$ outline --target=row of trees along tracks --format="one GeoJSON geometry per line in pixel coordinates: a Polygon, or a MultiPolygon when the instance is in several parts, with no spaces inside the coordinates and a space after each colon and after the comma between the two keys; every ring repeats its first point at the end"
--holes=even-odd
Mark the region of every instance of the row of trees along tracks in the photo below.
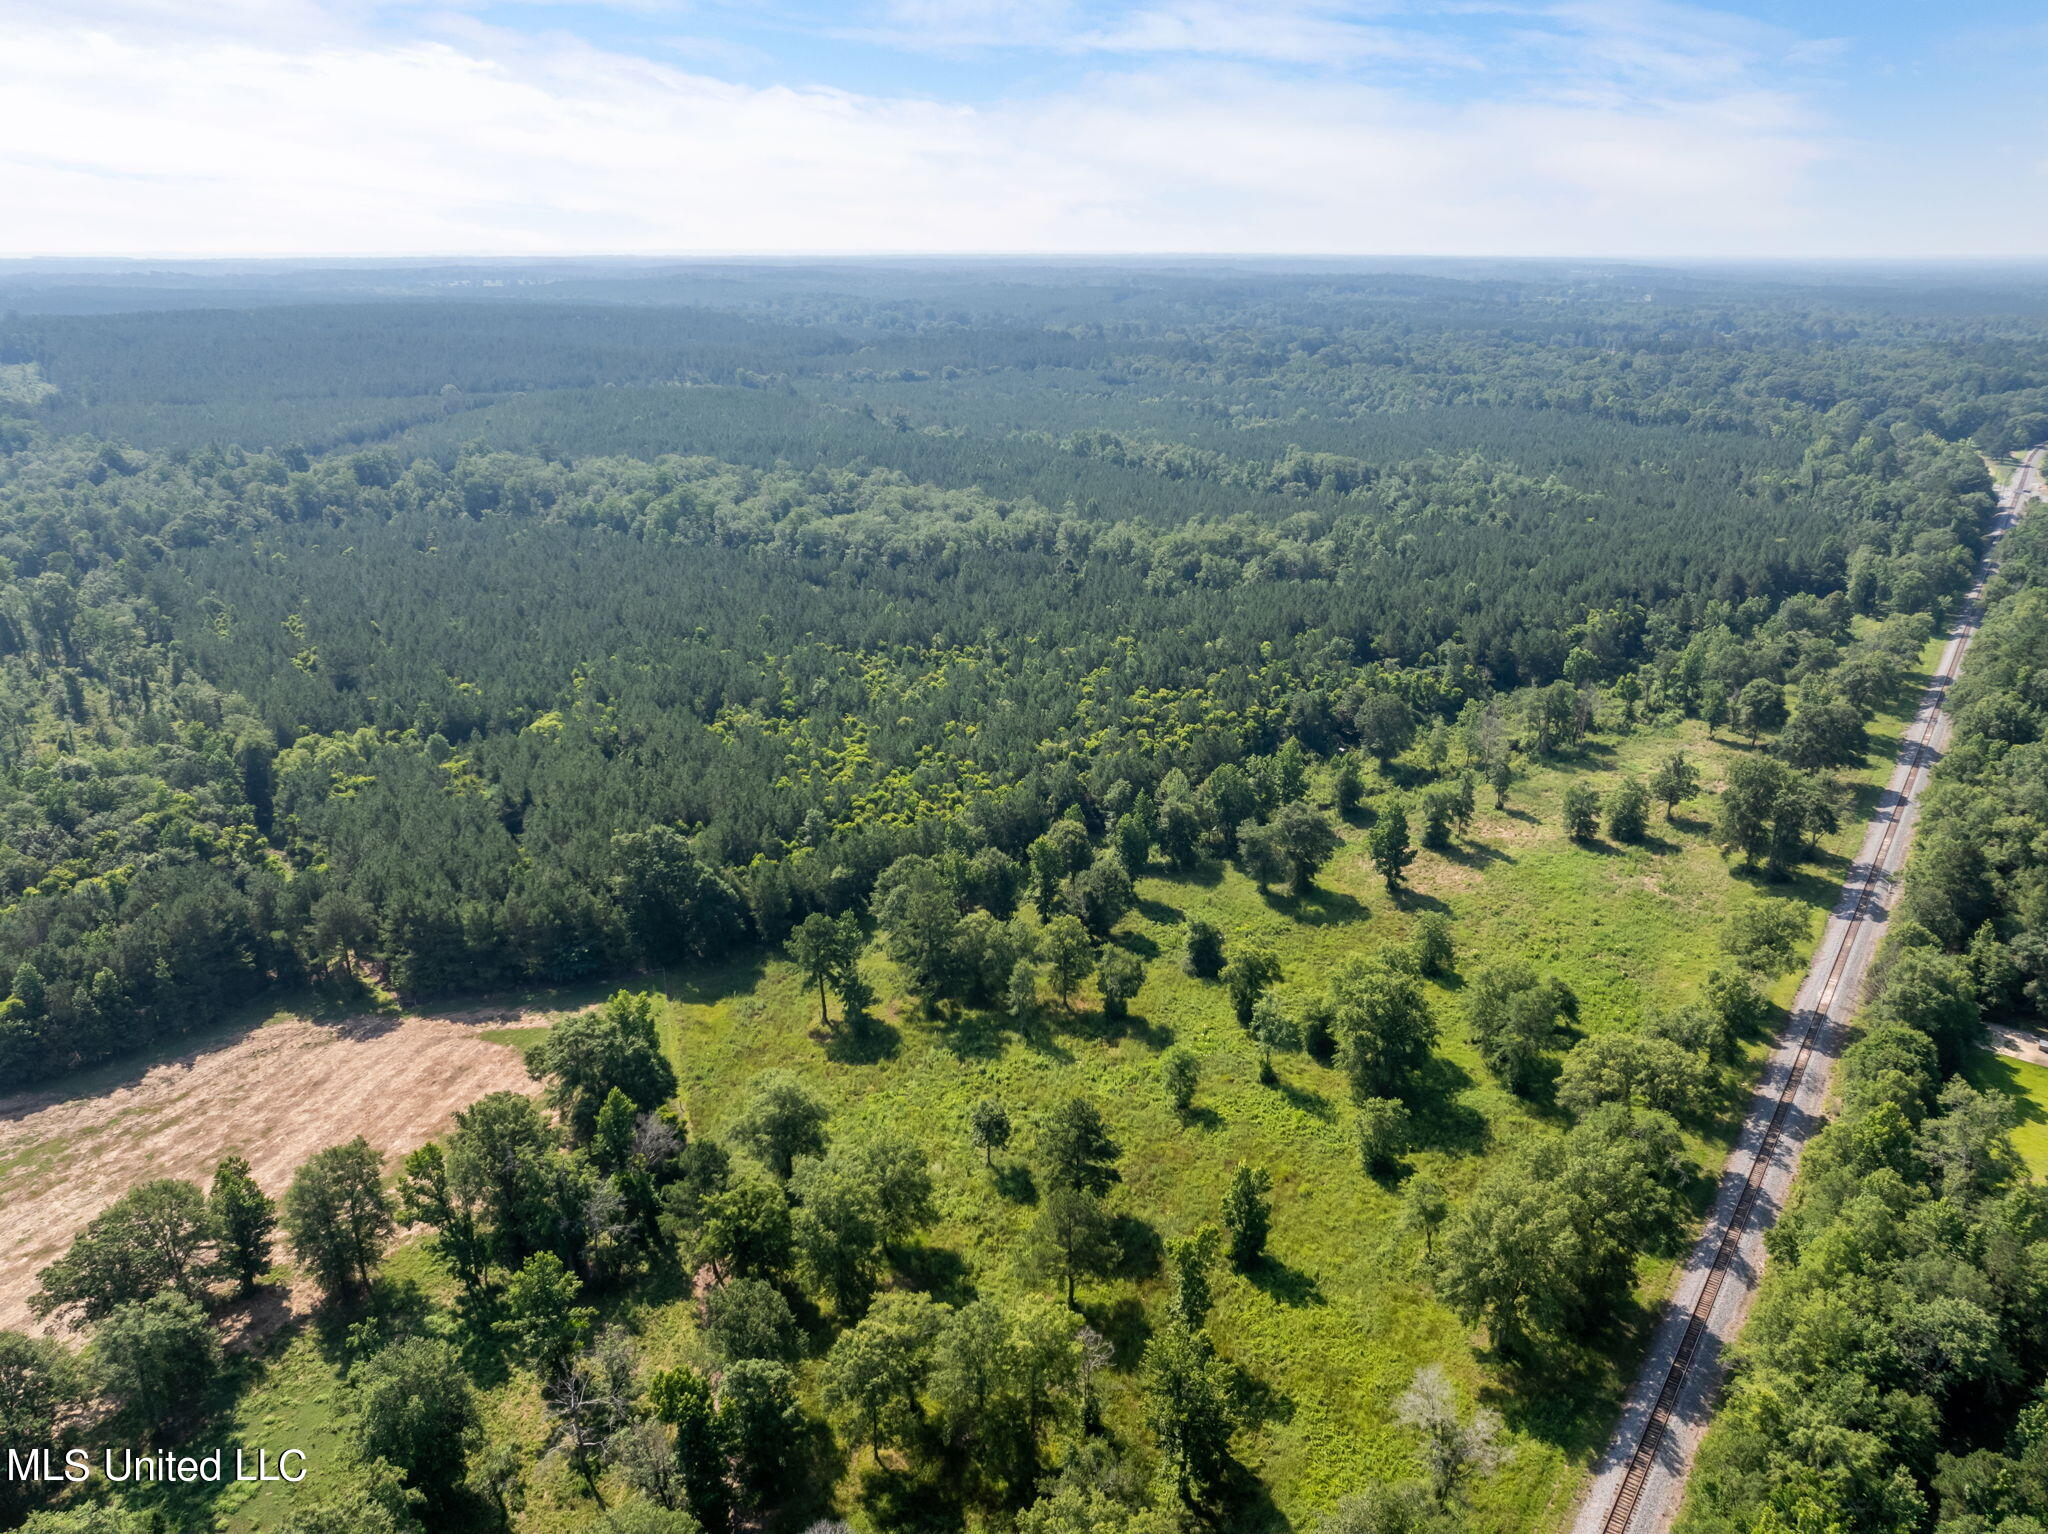
{"type": "Polygon", "coordinates": [[[1953,625],[1933,678],[1903,739],[1891,780],[1873,813],[1857,863],[1853,866],[1724,1169],[1715,1209],[1690,1257],[1573,1525],[1573,1534],[1656,1534],[1674,1519],[1720,1380],[1723,1351],[1745,1320],[1761,1270],[1763,1232],[1775,1221],[1807,1137],[1820,1125],[1831,1070],[1889,910],[1883,897],[1910,846],[1920,790],[1948,735],[1945,699],[1981,619],[1984,586],[1996,569],[1995,550],[2038,483],[2045,446],[2028,452],[2001,497],[1975,583],[1953,625]]]}

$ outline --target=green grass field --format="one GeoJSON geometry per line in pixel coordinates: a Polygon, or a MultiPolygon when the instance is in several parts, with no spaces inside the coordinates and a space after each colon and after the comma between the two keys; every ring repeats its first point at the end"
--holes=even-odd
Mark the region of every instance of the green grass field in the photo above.
{"type": "Polygon", "coordinates": [[[2038,1178],[2048,1175],[2048,1067],[1982,1050],[1972,1060],[1963,1075],[1979,1091],[1998,1091],[2012,1099],[2019,1118],[2013,1133],[2014,1144],[2025,1163],[2029,1175],[2038,1178]]]}
{"type": "MultiPolygon", "coordinates": [[[[1444,1364],[1463,1391],[1502,1410],[1514,1452],[1476,1491],[1473,1528],[1536,1531],[1557,1528],[1607,1430],[1677,1255],[1642,1260],[1638,1305],[1601,1351],[1570,1361],[1535,1397],[1516,1393],[1491,1370],[1481,1344],[1430,1292],[1420,1246],[1391,1220],[1397,1190],[1360,1169],[1343,1076],[1298,1054],[1280,1058],[1278,1087],[1260,1085],[1256,1056],[1217,985],[1188,978],[1176,963],[1181,927],[1194,916],[1217,922],[1235,945],[1255,935],[1283,956],[1283,994],[1306,998],[1346,956],[1406,942],[1419,912],[1442,909],[1454,920],[1461,970],[1517,956],[1566,981],[1580,997],[1585,1032],[1630,1028],[1648,1011],[1685,1002],[1717,963],[1720,925],[1733,905],[1769,893],[1829,908],[1910,709],[1907,698],[1872,728],[1868,766],[1850,777],[1857,799],[1821,863],[1776,887],[1733,869],[1709,843],[1704,799],[1637,846],[1571,844],[1559,827],[1559,799],[1575,778],[1602,788],[1683,745],[1712,787],[1742,744],[1710,739],[1696,722],[1595,737],[1575,756],[1530,768],[1501,812],[1486,804],[1466,839],[1415,862],[1409,892],[1391,898],[1368,863],[1355,828],[1311,896],[1264,895],[1233,869],[1215,865],[1189,878],[1147,877],[1116,939],[1149,962],[1131,1017],[1108,1025],[1085,992],[1072,1013],[1051,1002],[1028,1021],[973,1010],[936,1019],[907,1008],[884,959],[868,960],[885,1006],[872,1039],[857,1047],[818,1033],[815,995],[772,955],[657,981],[669,1000],[666,1034],[695,1134],[720,1136],[740,1112],[748,1080],[769,1066],[791,1069],[832,1106],[838,1133],[874,1124],[918,1139],[931,1153],[941,1219],[928,1234],[913,1278],[946,1300],[1046,1286],[1016,1259],[1032,1215],[1021,1143],[988,1172],[964,1133],[968,1104],[986,1094],[1002,1099],[1022,1125],[1059,1093],[1084,1092],[1101,1105],[1124,1152],[1116,1204],[1162,1241],[1216,1220],[1225,1184],[1240,1162],[1270,1169],[1276,1185],[1271,1259],[1257,1275],[1223,1279],[1211,1328],[1224,1353],[1261,1384],[1264,1422],[1240,1439],[1240,1455],[1272,1490],[1273,1506],[1243,1529],[1301,1527],[1361,1482],[1416,1473],[1414,1437],[1393,1422],[1392,1403],[1423,1363],[1444,1364]],[[1175,1042],[1194,1050],[1202,1069],[1195,1114],[1181,1123],[1156,1083],[1160,1052],[1175,1042]]],[[[1458,1194],[1475,1184],[1489,1158],[1558,1113],[1503,1091],[1477,1062],[1453,980],[1431,991],[1441,1025],[1441,1094],[1406,1162],[1458,1194]]],[[[315,1329],[282,1332],[252,1360],[234,1431],[250,1444],[304,1437],[333,1448],[334,1366],[315,1329]]],[[[1081,1305],[1117,1351],[1106,1411],[1112,1431],[1135,1433],[1138,1406],[1131,1378],[1161,1283],[1142,1253],[1118,1278],[1083,1287],[1081,1305]]],[[[652,1361],[710,1362],[672,1274],[618,1303],[652,1361]]],[[[1757,1040],[1687,1138],[1704,1175],[1723,1157],[1765,1043],[1757,1040]]],[[[536,1471],[521,1529],[570,1529],[592,1508],[559,1465],[536,1471]]],[[[489,1386],[493,1429],[539,1443],[539,1406],[530,1380],[513,1375],[489,1386]]],[[[276,1491],[233,1492],[211,1504],[221,1528],[255,1534],[276,1519],[276,1491]]],[[[393,1255],[392,1276],[444,1297],[448,1288],[416,1247],[393,1255]]],[[[800,1528],[820,1510],[805,1507],[772,1526],[800,1528]]],[[[543,1029],[515,1028],[502,1041],[528,1045],[543,1029]]],[[[1788,1001],[1797,975],[1784,975],[1774,994],[1788,1001]]]]}

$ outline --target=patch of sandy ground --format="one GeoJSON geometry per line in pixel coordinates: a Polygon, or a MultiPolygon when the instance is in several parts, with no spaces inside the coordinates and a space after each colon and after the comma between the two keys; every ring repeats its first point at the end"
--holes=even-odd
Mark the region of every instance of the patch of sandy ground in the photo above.
{"type": "Polygon", "coordinates": [[[542,1019],[502,1014],[365,1019],[333,1026],[288,1019],[163,1060],[96,1095],[33,1094],[0,1099],[0,1329],[33,1326],[28,1304],[39,1270],[60,1255],[87,1222],[133,1185],[152,1178],[181,1177],[204,1184],[220,1157],[232,1149],[245,1155],[263,1189],[276,1197],[311,1153],[361,1134],[387,1155],[402,1155],[442,1131],[456,1111],[493,1090],[537,1091],[517,1050],[481,1038],[484,1027],[542,1019]]]}
{"type": "Polygon", "coordinates": [[[2048,1066],[2048,1036],[1996,1023],[1987,1023],[1986,1027],[1995,1052],[2035,1064],[2048,1066]]]}

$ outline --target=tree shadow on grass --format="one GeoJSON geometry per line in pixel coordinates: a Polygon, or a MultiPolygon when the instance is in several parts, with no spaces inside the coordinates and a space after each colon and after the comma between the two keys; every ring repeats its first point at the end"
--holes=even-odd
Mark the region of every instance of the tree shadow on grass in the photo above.
{"type": "Polygon", "coordinates": [[[466,1372],[482,1388],[494,1388],[505,1383],[512,1375],[497,1324],[504,1314],[499,1291],[491,1286],[472,1292],[465,1291],[457,1295],[451,1310],[455,1323],[455,1344],[466,1372]]]}
{"type": "Polygon", "coordinates": [[[1232,1365],[1228,1382],[1230,1395],[1249,1426],[1260,1427],[1293,1421],[1297,1404],[1293,1397],[1242,1365],[1232,1365]]]}
{"type": "Polygon", "coordinates": [[[1036,1205],[1039,1197],[1033,1173],[1028,1164],[1020,1161],[1002,1163],[993,1167],[991,1180],[999,1196],[1010,1202],[1025,1205],[1036,1205]]]}
{"type": "Polygon", "coordinates": [[[1739,1055],[1731,1062],[1714,1056],[1707,1057],[1708,1087],[1699,1098],[1673,1111],[1674,1119],[1709,1140],[1725,1146],[1732,1145],[1748,1112],[1757,1084],[1749,1078],[1745,1060],[1739,1055]]]}
{"type": "Polygon", "coordinates": [[[350,1297],[322,1302],[310,1318],[311,1331],[324,1361],[343,1371],[355,1358],[423,1330],[427,1318],[434,1309],[431,1299],[416,1281],[380,1273],[374,1278],[368,1298],[350,1297]]]}
{"type": "Polygon", "coordinates": [[[1137,901],[1136,910],[1144,919],[1162,925],[1177,925],[1183,920],[1183,911],[1158,899],[1142,898],[1137,901]]]}
{"type": "Polygon", "coordinates": [[[1552,1445],[1573,1460],[1587,1461],[1605,1446],[1641,1355],[1648,1349],[1659,1308],[1629,1303],[1603,1327],[1595,1340],[1558,1339],[1545,1342],[1533,1358],[1507,1358],[1490,1349],[1484,1356],[1498,1368],[1498,1382],[1481,1388],[1479,1402],[1499,1410],[1510,1428],[1552,1445]]]}
{"type": "Polygon", "coordinates": [[[1162,951],[1156,940],[1143,933],[1127,932],[1116,935],[1113,941],[1115,946],[1123,948],[1143,960],[1152,960],[1157,958],[1162,951]]]}
{"type": "MultiPolygon", "coordinates": [[[[1224,1471],[1222,1492],[1217,1509],[1191,1512],[1193,1526],[1235,1534],[1286,1534],[1295,1526],[1273,1500],[1270,1489],[1261,1478],[1232,1455],[1224,1471]]],[[[1286,1400],[1285,1415],[1270,1420],[1287,1420],[1293,1415],[1292,1401],[1286,1400]]]]}
{"type": "Polygon", "coordinates": [[[656,1242],[656,1256],[636,1278],[621,1291],[624,1304],[641,1311],[648,1311],[695,1298],[698,1271],[693,1264],[679,1259],[674,1248],[665,1242],[656,1242]]]}
{"type": "Polygon", "coordinates": [[[939,1042],[959,1060],[995,1059],[1005,1052],[1007,1030],[997,1015],[976,1009],[966,1010],[945,1020],[937,1031],[939,1042]]]}
{"type": "Polygon", "coordinates": [[[1225,1122],[1223,1116],[1214,1108],[1201,1104],[1194,1104],[1178,1115],[1181,1125],[1211,1132],[1221,1128],[1225,1122]]]}
{"type": "Polygon", "coordinates": [[[1417,890],[1405,883],[1396,887],[1391,893],[1392,901],[1397,908],[1405,912],[1431,911],[1441,914],[1449,914],[1449,905],[1436,896],[1417,890]]]}
{"type": "Polygon", "coordinates": [[[1431,1056],[1413,1079],[1407,1102],[1410,1112],[1409,1139],[1411,1149],[1475,1155],[1489,1144],[1491,1130],[1483,1113],[1459,1100],[1459,1095],[1472,1085],[1472,1078],[1463,1068],[1441,1056],[1431,1056]]]}
{"type": "Polygon", "coordinates": [[[1317,1279],[1306,1271],[1292,1266],[1271,1253],[1267,1253],[1245,1273],[1246,1279],[1266,1297],[1284,1306],[1297,1307],[1320,1305],[1326,1302],[1317,1279]]]}
{"type": "Polygon", "coordinates": [[[1163,1244],[1156,1228],[1146,1221],[1126,1211],[1112,1217],[1111,1236],[1119,1255],[1114,1271],[1115,1276],[1134,1282],[1149,1278],[1159,1273],[1163,1259],[1163,1244]]]}
{"type": "Polygon", "coordinates": [[[1100,1008],[1091,1011],[1073,1013],[1061,1031],[1075,1037],[1106,1044],[1117,1044],[1128,1036],[1156,1050],[1167,1048],[1174,1040],[1173,1030],[1153,1023],[1142,1014],[1127,1012],[1121,1016],[1112,1016],[1100,1008]]]}
{"type": "Polygon", "coordinates": [[[1151,1322],[1141,1302],[1134,1295],[1124,1295],[1106,1303],[1093,1305],[1083,1303],[1080,1307],[1081,1316],[1111,1347],[1111,1366],[1120,1372],[1127,1372],[1138,1365],[1152,1333],[1151,1322]]]}
{"type": "Polygon", "coordinates": [[[857,1028],[845,1028],[827,1036],[824,1042],[824,1056],[835,1063],[851,1065],[873,1065],[895,1059],[899,1053],[902,1035],[898,1028],[884,1019],[872,1018],[857,1028]]]}
{"type": "Polygon", "coordinates": [[[1059,1040],[1051,1021],[1052,1014],[1048,1009],[1038,1008],[1026,1016],[1013,1019],[1014,1030],[1017,1037],[1026,1047],[1058,1064],[1071,1064],[1075,1057],[1059,1040]]]}
{"type": "Polygon", "coordinates": [[[758,945],[715,965],[690,965],[660,971],[664,992],[673,1000],[689,1004],[710,1006],[729,997],[753,992],[764,977],[768,950],[758,945]]]}
{"type": "Polygon", "coordinates": [[[968,1265],[959,1252],[949,1247],[919,1244],[890,1251],[891,1265],[910,1287],[929,1293],[932,1297],[957,1308],[973,1302],[977,1294],[968,1265]]]}
{"type": "Polygon", "coordinates": [[[1452,843],[1439,850],[1439,855],[1448,861],[1469,869],[1479,870],[1496,863],[1513,863],[1517,861],[1513,855],[1494,845],[1473,840],[1460,843],[1452,843]]]}
{"type": "Polygon", "coordinates": [[[351,1031],[365,1036],[381,1031],[380,1023],[394,1024],[401,1019],[402,1009],[396,997],[379,992],[365,976],[354,972],[345,972],[311,983],[304,996],[303,1014],[311,1021],[332,1025],[351,1025],[351,1031]]]}
{"type": "Polygon", "coordinates": [[[1398,1193],[1401,1186],[1413,1172],[1412,1164],[1402,1157],[1390,1157],[1367,1168],[1367,1175],[1376,1186],[1389,1193],[1398,1193]]]}
{"type": "MultiPolygon", "coordinates": [[[[1555,1097],[1562,1070],[1562,1052],[1546,1051],[1530,1063],[1527,1083],[1514,1094],[1533,1116],[1547,1123],[1563,1125],[1568,1123],[1572,1116],[1559,1106],[1555,1097]]],[[[1568,1040],[1583,1036],[1576,1030],[1559,1030],[1568,1040]]]]}
{"type": "Polygon", "coordinates": [[[1370,919],[1370,908],[1349,894],[1317,886],[1300,896],[1277,890],[1262,892],[1262,899],[1268,908],[1289,917],[1298,924],[1311,927],[1343,925],[1370,919]]]}
{"type": "MultiPolygon", "coordinates": [[[[276,1358],[282,1355],[305,1324],[295,1321],[265,1335],[257,1351],[228,1353],[223,1367],[186,1419],[181,1417],[157,1442],[162,1448],[175,1448],[181,1457],[200,1458],[220,1453],[223,1465],[231,1467],[235,1451],[261,1445],[246,1443],[246,1429],[236,1418],[235,1405],[263,1382],[276,1358]]],[[[228,1481],[139,1481],[124,1490],[122,1501],[133,1512],[154,1516],[149,1526],[171,1530],[202,1529],[216,1526],[220,1494],[237,1483],[228,1481]]],[[[138,1455],[150,1446],[138,1437],[132,1444],[138,1455]]],[[[104,1423],[103,1428],[119,1428],[117,1419],[104,1423]]],[[[129,1440],[114,1438],[105,1441],[117,1446],[129,1440]]]]}
{"type": "Polygon", "coordinates": [[[837,1323],[801,1285],[786,1280],[775,1286],[788,1303],[802,1341],[801,1352],[805,1357],[822,1357],[829,1349],[840,1331],[837,1323]]]}
{"type": "Polygon", "coordinates": [[[954,1534],[966,1525],[957,1485],[948,1485],[942,1477],[902,1470],[889,1466],[869,1466],[860,1473],[859,1504],[875,1528],[891,1534],[954,1534]]]}
{"type": "Polygon", "coordinates": [[[1738,863],[1730,868],[1730,877],[1753,888],[1760,895],[1802,903],[1827,916],[1841,899],[1841,887],[1851,869],[1850,859],[1829,851],[1775,878],[1766,866],[1746,867],[1738,863]]]}
{"type": "Polygon", "coordinates": [[[836,1511],[831,1499],[832,1490],[847,1470],[847,1461],[827,1424],[816,1417],[806,1417],[787,1475],[779,1478],[768,1504],[767,1516],[741,1520],[739,1527],[797,1531],[809,1528],[813,1522],[831,1517],[836,1511]],[[787,1500],[774,1500],[779,1493],[787,1500]]]}
{"type": "Polygon", "coordinates": [[[1283,1079],[1277,1082],[1276,1089],[1292,1107],[1323,1122],[1333,1122],[1336,1116],[1334,1107],[1328,1095],[1315,1089],[1296,1085],[1283,1079]]]}

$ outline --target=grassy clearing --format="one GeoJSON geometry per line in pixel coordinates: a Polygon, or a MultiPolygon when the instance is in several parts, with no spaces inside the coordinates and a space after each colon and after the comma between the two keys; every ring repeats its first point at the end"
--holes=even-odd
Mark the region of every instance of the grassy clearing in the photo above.
{"type": "MultiPolygon", "coordinates": [[[[1346,955],[1406,941],[1419,911],[1443,908],[1455,919],[1465,966],[1518,955],[1563,978],[1582,996],[1585,1031],[1631,1027],[1646,1011],[1686,1000],[1717,962],[1719,925],[1732,905],[1762,893],[1803,899],[1823,914],[1832,904],[1909,712],[1903,706],[1873,729],[1871,763],[1853,778],[1856,803],[1817,867],[1781,887],[1730,874],[1700,818],[1682,815],[1639,847],[1572,845],[1559,830],[1559,799],[1574,778],[1605,787],[1679,745],[1696,755],[1711,786],[1742,744],[1710,740],[1696,723],[1599,739],[1571,760],[1536,767],[1447,854],[1423,853],[1405,895],[1390,898],[1369,866],[1356,830],[1311,897],[1264,895],[1231,868],[1140,881],[1141,908],[1118,939],[1151,962],[1131,1019],[1110,1029],[1088,1008],[1069,1018],[1054,1005],[1024,1027],[997,1013],[922,1019],[891,1006],[879,1042],[853,1060],[815,1036],[812,1000],[780,961],[735,966],[674,989],[670,1040],[696,1124],[716,1135],[738,1114],[743,1082],[769,1065],[793,1069],[833,1105],[840,1127],[883,1126],[920,1137],[934,1154],[945,1215],[929,1240],[970,1275],[939,1286],[942,1295],[1031,1284],[1012,1259],[1032,1212],[981,1170],[962,1130],[970,1102],[994,1094],[1024,1118],[1063,1091],[1085,1091],[1102,1103],[1125,1150],[1123,1205],[1167,1239],[1215,1219],[1227,1178],[1240,1162],[1268,1167],[1277,1183],[1273,1260],[1265,1272],[1223,1284],[1214,1330],[1228,1354],[1266,1384],[1273,1410],[1244,1455],[1274,1490],[1280,1516],[1298,1523],[1365,1479],[1410,1473],[1414,1445],[1391,1421],[1391,1404],[1421,1363],[1443,1362],[1470,1392],[1497,1398],[1517,1436],[1514,1459],[1480,1491],[1478,1527],[1541,1528],[1558,1523],[1617,1406],[1649,1309],[1538,1401],[1499,1392],[1464,1329],[1429,1293],[1415,1246],[1392,1226],[1395,1192],[1358,1168],[1342,1077],[1298,1055],[1283,1061],[1279,1089],[1259,1085],[1256,1058],[1216,986],[1183,976],[1175,962],[1181,926],[1195,916],[1272,944],[1287,966],[1283,991],[1305,998],[1346,955]],[[1155,1085],[1158,1054],[1172,1042],[1192,1048],[1203,1067],[1195,1119],[1178,1124],[1155,1085]]],[[[1463,1027],[1455,982],[1437,988],[1445,1093],[1409,1163],[1458,1193],[1478,1180],[1486,1156],[1553,1113],[1502,1091],[1481,1068],[1463,1027]]],[[[1155,1285],[1139,1275],[1084,1292],[1090,1318],[1128,1360],[1137,1354],[1155,1285]]],[[[1718,1113],[1691,1128],[1690,1145],[1704,1170],[1719,1165],[1747,1092],[1732,1079],[1718,1113]]],[[[1675,1257],[1644,1260],[1642,1298],[1661,1295],[1675,1257]]],[[[885,964],[875,963],[879,990],[894,993],[885,964]]]]}
{"type": "MultiPolygon", "coordinates": [[[[1543,1530],[1558,1527],[1608,1427],[1677,1254],[1642,1260],[1638,1306],[1601,1351],[1577,1359],[1537,1398],[1503,1389],[1474,1337],[1431,1294],[1417,1240],[1400,1235],[1392,1218],[1398,1187],[1360,1170],[1342,1075],[1299,1054],[1281,1059],[1278,1088],[1260,1085],[1256,1058],[1217,985],[1188,978],[1176,963],[1181,930],[1195,916],[1217,922],[1235,945],[1256,936],[1283,956],[1283,993],[1305,999],[1346,956],[1407,941],[1419,912],[1440,908],[1454,918],[1462,968],[1519,956],[1574,987],[1587,1033],[1633,1026],[1647,1011],[1685,1002],[1717,963],[1719,926],[1733,905],[1768,893],[1830,908],[1911,708],[1908,698],[1872,728],[1869,764],[1850,778],[1857,799],[1819,865],[1776,887],[1733,870],[1710,845],[1702,801],[1636,846],[1571,844],[1560,831],[1559,799],[1574,779],[1604,789],[1678,746],[1693,754],[1711,789],[1744,743],[1710,739],[1696,722],[1603,736],[1566,760],[1537,765],[1448,852],[1423,852],[1402,895],[1390,897],[1367,862],[1358,827],[1309,897],[1264,894],[1227,866],[1140,881],[1141,906],[1116,939],[1149,963],[1129,1019],[1107,1024],[1085,994],[1072,1012],[1051,1001],[1028,1020],[969,1010],[930,1018],[890,999],[874,1035],[859,1046],[818,1033],[815,996],[779,958],[757,955],[712,970],[652,979],[670,1001],[664,1028],[696,1134],[723,1135],[741,1110],[748,1081],[769,1066],[792,1069],[833,1106],[835,1133],[880,1126],[916,1138],[931,1152],[941,1212],[911,1276],[945,1300],[1046,1287],[1018,1261],[1034,1198],[1019,1146],[988,1171],[964,1133],[968,1105],[993,1094],[1024,1124],[1060,1093],[1082,1091],[1101,1104],[1125,1153],[1118,1203],[1141,1238],[1124,1274],[1081,1291],[1088,1319],[1117,1349],[1106,1415],[1113,1431],[1135,1434],[1139,1409],[1132,1375],[1158,1294],[1155,1244],[1216,1220],[1225,1184],[1240,1162],[1269,1168],[1276,1183],[1271,1258],[1259,1272],[1221,1281],[1212,1330],[1225,1353],[1261,1383],[1265,1421],[1240,1447],[1275,1499],[1241,1528],[1297,1528],[1363,1481],[1415,1473],[1416,1443],[1392,1419],[1392,1403],[1422,1363],[1444,1364],[1462,1389],[1505,1412],[1515,1452],[1478,1490],[1474,1529],[1543,1530]],[[1180,1122],[1156,1084],[1160,1052],[1178,1042],[1202,1064],[1195,1113],[1180,1122]]],[[[1457,1195],[1476,1183],[1489,1157],[1558,1114],[1499,1089],[1475,1058],[1453,979],[1432,989],[1442,1028],[1439,1094],[1407,1162],[1457,1195]]],[[[252,1446],[334,1442],[335,1367],[312,1328],[271,1341],[228,1430],[252,1446]]],[[[677,1276],[663,1276],[617,1304],[653,1362],[707,1362],[677,1276]]],[[[1704,1196],[1736,1125],[1763,1041],[1754,1041],[1719,1102],[1687,1131],[1704,1196]]],[[[591,1507],[560,1465],[535,1471],[521,1529],[570,1529],[591,1507]]],[[[485,1371],[493,1430],[539,1447],[543,1426],[530,1379],[485,1371]]],[[[252,1534],[275,1521],[276,1491],[230,1492],[210,1503],[220,1528],[252,1534]]],[[[523,1047],[544,1033],[545,1013],[594,1000],[582,991],[518,997],[519,1022],[487,1036],[523,1047]]],[[[415,1247],[393,1255],[391,1277],[443,1298],[447,1287],[415,1247]]],[[[869,960],[883,996],[901,998],[885,960],[869,960]]],[[[791,1509],[774,1527],[801,1528],[818,1509],[791,1509]]]]}
{"type": "Polygon", "coordinates": [[[2012,1139],[2032,1178],[2048,1177],[2048,1066],[2003,1056],[1987,1049],[1977,1052],[1962,1074],[1979,1091],[1998,1091],[2013,1100],[2019,1118],[2012,1139]]]}

